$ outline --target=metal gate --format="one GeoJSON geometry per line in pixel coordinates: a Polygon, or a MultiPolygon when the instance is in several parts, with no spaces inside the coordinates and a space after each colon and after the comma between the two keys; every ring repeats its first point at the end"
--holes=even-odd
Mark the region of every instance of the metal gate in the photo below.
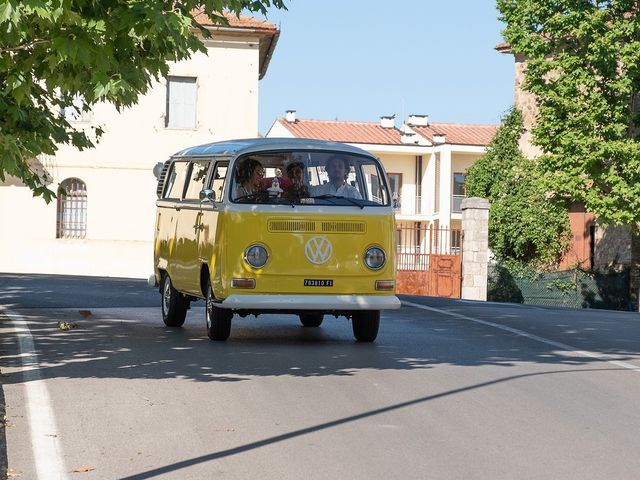
{"type": "Polygon", "coordinates": [[[402,294],[420,295],[453,298],[460,298],[461,288],[462,233],[460,229],[451,229],[446,227],[422,226],[419,222],[413,225],[405,226],[399,226],[397,230],[397,279],[397,293],[402,294]]]}

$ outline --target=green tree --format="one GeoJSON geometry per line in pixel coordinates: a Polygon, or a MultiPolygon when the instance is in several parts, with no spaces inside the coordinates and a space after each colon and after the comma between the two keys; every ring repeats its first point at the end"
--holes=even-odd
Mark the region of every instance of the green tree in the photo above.
{"type": "Polygon", "coordinates": [[[86,112],[97,102],[109,102],[119,109],[135,104],[139,96],[145,93],[154,79],[159,79],[168,73],[167,62],[186,59],[195,51],[207,52],[201,40],[210,34],[193,19],[194,12],[203,12],[223,25],[228,22],[222,11],[238,15],[243,10],[265,14],[268,7],[285,8],[285,0],[182,0],[178,2],[161,0],[0,0],[0,129],[0,180],[4,181],[8,174],[17,177],[35,193],[49,202],[55,193],[47,188],[45,180],[31,168],[31,160],[42,154],[54,154],[60,144],[67,144],[83,149],[92,147],[103,131],[98,127],[89,132],[74,129],[60,112],[73,105],[86,112]]]}
{"type": "Polygon", "coordinates": [[[503,34],[513,52],[524,55],[527,63],[524,88],[535,95],[539,108],[537,122],[533,129],[534,143],[544,151],[539,160],[547,188],[552,199],[580,201],[603,222],[634,225],[640,220],[640,3],[636,0],[497,0],[500,18],[506,25],[503,34]]]}
{"type": "Polygon", "coordinates": [[[569,230],[567,210],[563,204],[549,202],[546,198],[539,161],[525,158],[519,149],[518,142],[524,130],[521,112],[514,108],[504,117],[503,122],[492,142],[488,145],[486,153],[467,172],[466,183],[468,196],[477,196],[487,198],[491,203],[489,221],[489,244],[492,251],[500,261],[510,264],[540,268],[552,266],[566,250],[569,230]]]}

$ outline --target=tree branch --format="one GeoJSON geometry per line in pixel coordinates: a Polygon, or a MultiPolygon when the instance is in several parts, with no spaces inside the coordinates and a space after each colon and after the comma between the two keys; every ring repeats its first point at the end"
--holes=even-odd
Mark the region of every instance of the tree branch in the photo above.
{"type": "Polygon", "coordinates": [[[34,47],[38,45],[49,43],[50,43],[50,40],[46,39],[38,39],[40,40],[35,40],[31,43],[15,47],[0,49],[0,53],[4,53],[15,52],[23,50],[27,50],[34,47]]]}

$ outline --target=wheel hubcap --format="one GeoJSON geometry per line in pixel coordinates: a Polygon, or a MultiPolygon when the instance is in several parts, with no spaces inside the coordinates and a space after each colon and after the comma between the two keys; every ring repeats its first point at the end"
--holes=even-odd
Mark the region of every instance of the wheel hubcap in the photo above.
{"type": "Polygon", "coordinates": [[[171,298],[171,295],[170,280],[166,279],[164,284],[163,295],[163,309],[164,313],[168,312],[171,298]]]}
{"type": "Polygon", "coordinates": [[[207,293],[206,306],[206,318],[207,326],[210,328],[212,324],[212,320],[211,318],[213,306],[213,301],[211,293],[211,292],[210,288],[207,293]]]}

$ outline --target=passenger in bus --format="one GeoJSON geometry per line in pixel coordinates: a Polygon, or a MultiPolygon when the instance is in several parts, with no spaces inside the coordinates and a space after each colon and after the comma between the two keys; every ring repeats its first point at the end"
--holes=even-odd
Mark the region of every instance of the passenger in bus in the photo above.
{"type": "Polygon", "coordinates": [[[329,158],[325,167],[327,174],[329,178],[329,182],[321,185],[311,187],[311,193],[313,196],[328,195],[334,195],[358,199],[362,198],[359,191],[354,186],[350,185],[346,182],[350,168],[350,162],[345,156],[339,155],[334,155],[329,158]]]}
{"type": "Polygon", "coordinates": [[[300,198],[309,196],[309,190],[304,179],[304,163],[299,161],[295,161],[287,165],[286,170],[286,174],[291,183],[287,189],[286,187],[285,197],[290,198],[300,198]]]}
{"type": "Polygon", "coordinates": [[[236,170],[236,188],[234,194],[234,199],[249,195],[255,194],[263,191],[263,186],[262,182],[265,175],[264,169],[259,161],[253,158],[249,157],[240,163],[236,170]]]}

